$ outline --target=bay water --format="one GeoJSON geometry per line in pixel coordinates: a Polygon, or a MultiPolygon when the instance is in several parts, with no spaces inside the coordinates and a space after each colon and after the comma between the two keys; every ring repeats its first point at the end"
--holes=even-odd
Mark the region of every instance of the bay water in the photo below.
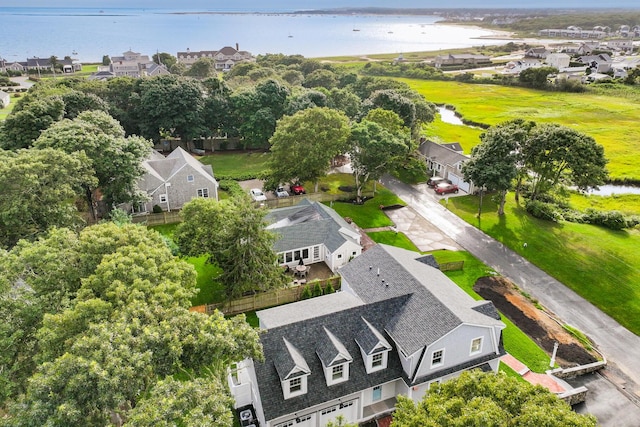
{"type": "Polygon", "coordinates": [[[440,17],[408,15],[324,15],[269,12],[253,13],[239,13],[208,11],[201,12],[159,9],[121,9],[15,8],[0,7],[0,57],[10,62],[23,61],[30,57],[70,56],[86,63],[101,61],[103,55],[118,56],[129,49],[149,56],[159,51],[176,55],[178,51],[217,50],[225,46],[239,47],[256,55],[270,53],[299,54],[310,57],[391,53],[400,55],[405,52],[425,51],[486,45],[504,44],[506,40],[484,39],[495,33],[476,27],[438,24],[440,17]]]}

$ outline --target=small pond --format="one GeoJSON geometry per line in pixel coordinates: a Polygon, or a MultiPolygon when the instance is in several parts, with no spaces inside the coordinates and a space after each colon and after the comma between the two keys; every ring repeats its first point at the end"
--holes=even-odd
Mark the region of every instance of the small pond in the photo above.
{"type": "Polygon", "coordinates": [[[449,110],[443,106],[441,107],[437,107],[437,110],[440,115],[442,121],[446,123],[457,125],[464,125],[464,124],[460,118],[455,115],[455,111],[453,110],[449,110]]]}
{"type": "Polygon", "coordinates": [[[621,185],[616,185],[609,184],[605,185],[601,185],[598,190],[593,190],[588,192],[587,194],[603,196],[617,195],[628,194],[640,194],[640,187],[635,186],[621,185]]]}

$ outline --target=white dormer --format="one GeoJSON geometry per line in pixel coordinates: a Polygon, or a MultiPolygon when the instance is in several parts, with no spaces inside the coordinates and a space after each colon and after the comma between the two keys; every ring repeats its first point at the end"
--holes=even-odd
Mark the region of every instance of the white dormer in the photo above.
{"type": "Polygon", "coordinates": [[[316,352],[323,366],[324,373],[327,386],[329,386],[347,381],[349,378],[350,363],[354,360],[342,342],[332,333],[326,328],[323,327],[325,334],[318,338],[318,345],[316,352]]]}
{"type": "Polygon", "coordinates": [[[360,348],[363,360],[365,364],[366,372],[369,374],[386,368],[388,363],[388,357],[389,353],[392,348],[390,344],[378,330],[369,323],[366,319],[362,318],[365,326],[356,339],[356,341],[360,348]]]}
{"type": "Polygon", "coordinates": [[[287,399],[306,394],[307,392],[307,379],[311,372],[308,365],[300,353],[290,342],[283,338],[286,350],[280,363],[276,364],[276,369],[280,377],[284,399],[287,399]]]}

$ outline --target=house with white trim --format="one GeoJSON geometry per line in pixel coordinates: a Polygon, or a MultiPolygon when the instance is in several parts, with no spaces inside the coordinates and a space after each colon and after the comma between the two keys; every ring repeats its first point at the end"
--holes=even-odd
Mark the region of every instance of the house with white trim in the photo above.
{"type": "Polygon", "coordinates": [[[229,375],[229,385],[243,426],[280,427],[320,427],[342,415],[348,423],[359,423],[386,418],[394,411],[398,395],[407,396],[415,401],[421,400],[431,385],[457,376],[463,371],[476,368],[497,373],[500,357],[505,353],[502,343],[502,331],[505,327],[491,301],[475,301],[435,267],[433,257],[385,245],[376,245],[340,269],[342,292],[259,311],[264,362],[248,360],[238,363],[229,375]]]}
{"type": "Polygon", "coordinates": [[[473,183],[465,181],[462,172],[462,165],[470,158],[458,150],[453,149],[460,146],[453,146],[450,144],[439,144],[425,139],[419,146],[419,150],[426,160],[427,165],[427,169],[431,176],[439,176],[448,179],[454,184],[458,185],[459,189],[468,193],[472,193],[475,189],[473,183]]]}
{"type": "Polygon", "coordinates": [[[190,67],[201,58],[210,58],[214,63],[214,68],[218,71],[229,71],[235,64],[242,62],[251,62],[256,60],[250,52],[239,50],[239,45],[236,43],[236,47],[226,46],[217,51],[192,51],[188,48],[186,51],[178,52],[176,56],[178,62],[190,67]]]}
{"type": "Polygon", "coordinates": [[[11,101],[10,94],[6,92],[0,90],[0,108],[5,108],[9,106],[11,101]]]}
{"type": "Polygon", "coordinates": [[[266,228],[276,233],[278,238],[274,245],[274,250],[278,255],[280,265],[292,267],[298,264],[302,260],[305,265],[323,262],[334,272],[339,268],[362,253],[361,236],[358,230],[348,223],[331,208],[321,203],[305,199],[294,206],[274,209],[265,217],[265,221],[269,224],[266,228]]]}
{"type": "Polygon", "coordinates": [[[218,184],[214,176],[211,166],[202,164],[182,148],[178,147],[166,157],[155,150],[142,164],[146,172],[137,183],[138,188],[148,196],[148,200],[131,208],[134,213],[149,213],[153,211],[153,206],[158,205],[165,211],[177,210],[194,198],[199,197],[218,199],[218,184]]]}

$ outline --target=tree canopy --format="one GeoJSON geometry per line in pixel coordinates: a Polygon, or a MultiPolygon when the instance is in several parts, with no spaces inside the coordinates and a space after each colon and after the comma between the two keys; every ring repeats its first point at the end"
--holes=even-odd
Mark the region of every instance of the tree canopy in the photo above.
{"type": "Polygon", "coordinates": [[[277,183],[296,180],[305,181],[316,181],[320,176],[324,176],[329,169],[331,159],[346,150],[349,131],[348,118],[341,112],[324,107],[304,109],[291,116],[285,116],[279,121],[275,132],[270,141],[272,156],[270,161],[272,180],[277,183]]]}
{"type": "Polygon", "coordinates": [[[264,218],[266,211],[253,207],[246,198],[227,199],[219,202],[213,199],[197,198],[186,204],[181,211],[183,221],[177,228],[174,235],[175,240],[183,253],[195,256],[208,255],[210,262],[219,266],[223,271],[217,279],[224,285],[228,298],[240,297],[243,293],[280,287],[286,282],[277,261],[277,257],[273,249],[275,235],[266,229],[264,218]]]}
{"type": "Polygon", "coordinates": [[[23,241],[9,252],[0,253],[0,344],[12,343],[11,351],[0,354],[0,396],[7,409],[6,422],[13,426],[45,425],[58,426],[104,425],[131,421],[132,425],[149,425],[160,417],[166,422],[179,420],[184,426],[196,426],[208,423],[231,426],[230,398],[224,385],[227,367],[233,362],[249,357],[261,359],[261,351],[256,331],[247,324],[242,316],[227,320],[218,312],[211,316],[188,311],[190,298],[195,291],[195,272],[192,266],[174,257],[159,234],[142,226],[105,223],[84,229],[80,234],[59,228],[34,243],[23,241]]]}
{"type": "Polygon", "coordinates": [[[581,415],[572,411],[571,407],[547,390],[540,386],[534,386],[503,374],[483,373],[478,370],[464,372],[458,377],[439,384],[432,384],[422,401],[415,403],[408,397],[399,396],[391,427],[455,427],[459,426],[506,427],[544,426],[549,427],[596,427],[596,419],[591,415],[581,415]]]}

